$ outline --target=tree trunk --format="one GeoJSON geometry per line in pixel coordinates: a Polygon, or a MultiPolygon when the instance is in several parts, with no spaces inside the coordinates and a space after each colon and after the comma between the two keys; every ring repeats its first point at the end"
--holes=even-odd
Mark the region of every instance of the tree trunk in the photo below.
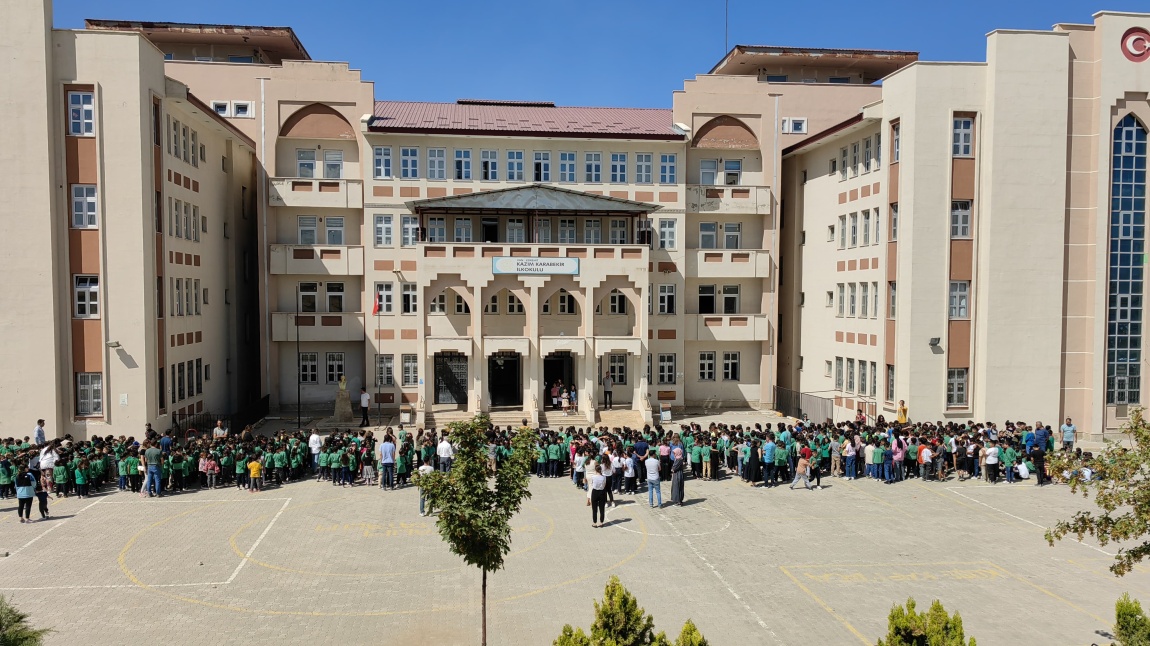
{"type": "Polygon", "coordinates": [[[487,573],[486,569],[482,569],[482,595],[481,599],[482,625],[482,646],[487,646],[487,626],[486,603],[487,581],[487,573]]]}

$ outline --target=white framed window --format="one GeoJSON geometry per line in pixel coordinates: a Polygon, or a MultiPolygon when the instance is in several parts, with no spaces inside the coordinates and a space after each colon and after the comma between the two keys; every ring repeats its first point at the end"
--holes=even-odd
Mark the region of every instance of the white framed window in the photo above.
{"type": "Polygon", "coordinates": [[[855,360],[849,357],[846,361],[846,392],[855,392],[855,360]]]}
{"type": "Polygon", "coordinates": [[[298,285],[299,307],[299,312],[313,313],[318,312],[318,282],[300,282],[298,285]]]}
{"type": "Polygon", "coordinates": [[[888,284],[888,318],[892,319],[896,318],[896,282],[891,280],[888,284]]]}
{"type": "Polygon", "coordinates": [[[183,279],[179,278],[174,278],[174,285],[175,309],[175,316],[184,316],[183,285],[183,279]]]}
{"type": "Polygon", "coordinates": [[[379,179],[388,179],[392,178],[392,151],[390,147],[380,146],[376,146],[373,150],[373,177],[379,179]]]}
{"type": "Polygon", "coordinates": [[[498,314],[500,309],[499,300],[499,296],[497,292],[496,294],[492,294],[487,305],[484,309],[484,314],[498,314]]]}
{"type": "Polygon", "coordinates": [[[401,225],[401,246],[405,247],[414,246],[419,240],[419,221],[417,217],[413,216],[402,216],[401,225]]]}
{"type": "Polygon", "coordinates": [[[316,151],[312,149],[296,149],[297,177],[304,178],[314,178],[316,167],[316,151]]]}
{"type": "Polygon", "coordinates": [[[862,246],[870,246],[871,222],[871,217],[869,209],[862,211],[862,246]]]}
{"type": "Polygon", "coordinates": [[[394,375],[394,355],[388,354],[378,354],[376,357],[377,386],[395,386],[394,375]]]}
{"type": "Polygon", "coordinates": [[[677,249],[676,236],[676,221],[673,219],[659,219],[659,249],[677,249]]]}
{"type": "Polygon", "coordinates": [[[326,355],[326,383],[331,384],[339,384],[340,377],[344,375],[344,352],[328,352],[326,355]]]}
{"type": "Polygon", "coordinates": [[[858,236],[859,232],[858,227],[858,213],[852,213],[849,217],[849,247],[853,248],[858,246],[858,236]]]}
{"type": "Polygon", "coordinates": [[[454,306],[455,315],[463,315],[470,314],[470,308],[468,304],[461,295],[455,293],[454,306]]]}
{"type": "Polygon", "coordinates": [[[740,285],[724,285],[722,288],[722,314],[739,314],[740,290],[740,285]]]}
{"type": "Polygon", "coordinates": [[[377,247],[388,247],[393,245],[393,215],[377,214],[374,217],[374,245],[377,247]]]}
{"type": "Polygon", "coordinates": [[[193,282],[193,295],[194,315],[201,315],[200,290],[200,280],[196,278],[193,282]]]}
{"type": "Polygon", "coordinates": [[[658,313],[663,315],[676,313],[676,285],[672,284],[664,284],[658,286],[658,313]]]}
{"type": "Polygon", "coordinates": [[[955,117],[953,121],[952,155],[956,157],[968,157],[972,156],[973,129],[974,118],[964,117],[955,117]]]}
{"type": "Polygon", "coordinates": [[[550,218],[539,218],[536,223],[535,232],[538,243],[550,243],[552,238],[551,233],[551,225],[552,223],[550,218]]]}
{"type": "Polygon", "coordinates": [[[841,283],[837,284],[838,298],[837,297],[838,305],[837,317],[843,317],[845,313],[845,284],[841,283]]]}
{"type": "Polygon", "coordinates": [[[569,293],[564,289],[560,289],[558,295],[558,314],[577,314],[577,304],[573,295],[569,293]]]}
{"type": "Polygon", "coordinates": [[[740,352],[723,352],[723,381],[739,381],[741,377],[740,352]]]}
{"type": "Polygon", "coordinates": [[[877,374],[878,374],[876,362],[870,362],[870,385],[869,392],[872,397],[877,396],[877,383],[878,379],[877,374]]]}
{"type": "Polygon", "coordinates": [[[446,180],[446,148],[429,148],[427,151],[428,179],[435,180],[446,180]]]}
{"type": "Polygon", "coordinates": [[[699,183],[702,185],[716,185],[718,178],[718,159],[701,159],[699,169],[699,183]]]}
{"type": "Polygon", "coordinates": [[[404,314],[418,314],[418,286],[414,283],[402,283],[401,288],[401,312],[404,314]]]}
{"type": "Polygon", "coordinates": [[[344,229],[345,219],[341,216],[329,216],[325,218],[325,243],[329,245],[343,245],[345,240],[344,229]]]}
{"type": "Polygon", "coordinates": [[[193,238],[192,224],[191,219],[191,204],[188,202],[183,202],[183,216],[184,238],[189,240],[193,238]]]}
{"type": "Polygon", "coordinates": [[[636,171],[635,182],[643,184],[648,184],[652,183],[652,170],[653,164],[652,160],[653,156],[651,153],[636,153],[636,171]]]}
{"type": "Polygon", "coordinates": [[[833,291],[827,291],[825,299],[825,307],[830,308],[834,307],[835,299],[833,291]]]}
{"type": "Polygon", "coordinates": [[[551,182],[551,153],[548,151],[535,151],[533,154],[533,182],[551,182]]]}
{"type": "Polygon", "coordinates": [[[872,242],[876,245],[880,243],[880,219],[879,208],[877,207],[873,209],[873,235],[872,242]]]}
{"type": "Polygon", "coordinates": [[[870,318],[868,313],[869,309],[870,296],[869,291],[870,287],[868,283],[864,282],[859,284],[860,288],[859,313],[860,318],[870,318]]]}
{"type": "Polygon", "coordinates": [[[513,293],[507,290],[507,314],[525,314],[525,310],[522,301],[513,293]]]}
{"type": "Polygon", "coordinates": [[[210,102],[212,110],[218,115],[222,117],[231,117],[230,103],[229,101],[219,100],[214,100],[210,102]]]}
{"type": "Polygon", "coordinates": [[[76,275],[73,280],[74,308],[74,318],[99,318],[99,277],[94,275],[76,275]]]}
{"type": "Polygon", "coordinates": [[[858,391],[860,395],[867,395],[868,393],[867,389],[869,381],[868,382],[867,361],[858,360],[858,391]]]}
{"type": "Polygon", "coordinates": [[[971,200],[954,200],[951,207],[950,230],[951,238],[971,238],[971,200]]]}
{"type": "Polygon", "coordinates": [[[415,179],[419,177],[419,149],[416,147],[401,147],[401,173],[400,177],[403,179],[415,179]]]}
{"type": "Polygon", "coordinates": [[[297,237],[299,245],[314,245],[318,243],[318,216],[297,216],[297,237]]]}
{"type": "Polygon", "coordinates": [[[481,175],[480,179],[484,181],[495,181],[499,179],[498,167],[499,169],[498,150],[481,150],[481,175]]]}
{"type": "Polygon", "coordinates": [[[180,158],[180,130],[181,128],[179,120],[171,120],[171,133],[170,137],[171,143],[171,155],[176,158],[180,158]]]}
{"type": "Polygon", "coordinates": [[[626,385],[627,381],[627,363],[628,355],[624,354],[608,354],[608,371],[615,385],[626,385]]]}
{"type": "Polygon", "coordinates": [[[967,392],[967,368],[958,368],[956,369],[948,369],[947,374],[947,407],[960,407],[968,405],[967,392]]]}
{"type": "Polygon", "coordinates": [[[190,157],[189,134],[189,127],[185,125],[181,129],[181,152],[183,161],[188,162],[190,157]]]}
{"type": "Polygon", "coordinates": [[[524,181],[524,152],[521,150],[509,150],[507,153],[507,180],[519,182],[524,181]]]}
{"type": "Polygon", "coordinates": [[[472,218],[457,217],[454,222],[454,242],[472,242],[473,231],[472,226],[472,218]]]}
{"type": "Polygon", "coordinates": [[[184,278],[185,311],[187,316],[192,316],[194,312],[193,307],[193,295],[192,290],[193,284],[191,278],[184,278]]]}
{"type": "Polygon", "coordinates": [[[418,370],[418,355],[414,354],[404,354],[401,356],[402,366],[402,382],[403,386],[417,386],[419,381],[418,370]]]}
{"type": "Polygon", "coordinates": [[[781,132],[785,134],[807,134],[807,119],[804,117],[784,117],[781,122],[781,132]]]}
{"type": "Polygon", "coordinates": [[[863,172],[871,172],[872,156],[872,141],[869,137],[863,140],[863,172]]]}
{"type": "Polygon", "coordinates": [[[610,183],[626,183],[627,179],[627,153],[610,153],[610,183]]]}
{"type": "Polygon", "coordinates": [[[442,217],[429,217],[427,221],[427,242],[438,242],[442,243],[447,241],[446,232],[446,218],[442,217]]]}
{"type": "Polygon", "coordinates": [[[824,377],[831,377],[833,373],[832,361],[827,359],[824,363],[824,377]]]}
{"type": "Polygon", "coordinates": [[[857,283],[850,283],[848,286],[849,301],[848,299],[848,317],[856,317],[857,291],[857,283]]]}
{"type": "Polygon", "coordinates": [[[618,289],[612,289],[608,296],[608,313],[614,315],[625,315],[627,312],[627,299],[618,289]]]}
{"type": "Polygon", "coordinates": [[[232,101],[232,116],[235,118],[254,118],[253,105],[252,101],[232,101]]]}
{"type": "Polygon", "coordinates": [[[723,224],[724,244],[724,249],[741,249],[741,223],[737,222],[727,222],[723,224]]]}
{"type": "Polygon", "coordinates": [[[191,162],[193,167],[199,167],[199,156],[198,152],[201,148],[198,142],[198,132],[192,129],[191,136],[191,148],[192,146],[191,162]]]}
{"type": "Polygon", "coordinates": [[[839,241],[839,249],[845,249],[846,247],[847,232],[846,221],[846,216],[844,215],[838,217],[839,241]]]}
{"type": "Polygon", "coordinates": [[[72,186],[72,228],[97,228],[98,224],[97,213],[97,190],[95,185],[76,184],[72,186]]]}
{"type": "Polygon", "coordinates": [[[950,281],[949,286],[949,319],[969,319],[969,305],[970,285],[970,281],[950,281]]]}
{"type": "Polygon", "coordinates": [[[699,222],[699,249],[713,249],[717,248],[717,238],[718,224],[715,222],[699,222]]]}
{"type": "Polygon", "coordinates": [[[560,183],[572,183],[576,181],[576,152],[561,151],[559,154],[560,165],[559,176],[560,183]]]}
{"type": "Polygon", "coordinates": [[[859,166],[860,162],[860,145],[858,142],[854,142],[851,146],[850,175],[852,177],[856,177],[860,174],[860,170],[859,166]]]}
{"type": "Polygon", "coordinates": [[[835,382],[835,389],[839,391],[843,391],[844,381],[844,359],[841,357],[835,357],[835,371],[834,376],[835,382]]]}
{"type": "Polygon", "coordinates": [[[584,244],[602,244],[602,235],[601,220],[589,218],[584,220],[584,244]]]}
{"type": "Polygon", "coordinates": [[[559,236],[558,240],[559,244],[576,244],[576,223],[575,219],[561,218],[559,221],[559,236]]]}
{"type": "Polygon", "coordinates": [[[894,402],[895,384],[895,366],[890,364],[886,364],[886,393],[885,400],[888,402],[894,402]]]}
{"type": "Polygon", "coordinates": [[[446,295],[443,293],[440,294],[429,299],[428,310],[429,314],[446,314],[446,295]]]}
{"type": "Polygon", "coordinates": [[[676,383],[676,373],[677,369],[676,362],[677,355],[672,353],[661,353],[658,357],[658,366],[657,383],[663,385],[671,385],[676,383]]]}
{"type": "Polygon", "coordinates": [[[308,384],[318,384],[318,353],[314,352],[304,352],[299,354],[299,378],[301,383],[308,384]]]}
{"type": "Polygon", "coordinates": [[[341,282],[327,282],[325,286],[327,301],[327,312],[332,313],[340,313],[344,311],[344,301],[345,285],[341,282]]]}
{"type": "Polygon", "coordinates": [[[609,240],[610,244],[617,245],[628,244],[628,221],[624,219],[610,219],[609,240]]]}
{"type": "Polygon", "coordinates": [[[198,206],[192,204],[191,211],[192,239],[196,242],[200,241],[201,220],[199,214],[198,206]]]}
{"type": "Polygon", "coordinates": [[[880,133],[876,133],[873,137],[874,145],[874,165],[876,169],[881,166],[881,137],[880,133]]]}
{"type": "Polygon", "coordinates": [[[660,184],[673,184],[677,183],[677,155],[672,153],[665,153],[660,155],[660,184]]]}
{"type": "Polygon", "coordinates": [[[891,124],[892,138],[892,163],[898,163],[900,160],[900,123],[896,122],[891,124]]]}
{"type": "Polygon", "coordinates": [[[94,93],[85,91],[68,92],[69,115],[68,120],[68,134],[72,136],[94,136],[94,93]]]}
{"type": "Polygon", "coordinates": [[[454,180],[472,180],[471,157],[471,150],[467,149],[456,149],[454,152],[454,180]]]}
{"type": "Polygon", "coordinates": [[[598,152],[587,152],[585,155],[585,177],[584,181],[588,183],[598,183],[602,181],[602,153],[598,152]]]}
{"type": "Polygon", "coordinates": [[[879,291],[878,282],[871,282],[872,302],[872,318],[876,318],[880,315],[879,304],[879,291]]]}
{"type": "Polygon", "coordinates": [[[712,351],[703,351],[699,353],[699,381],[714,381],[716,377],[716,353],[712,351]]]}
{"type": "Polygon", "coordinates": [[[840,180],[846,180],[848,176],[848,149],[845,147],[840,150],[840,159],[839,168],[840,180]]]}
{"type": "Polygon", "coordinates": [[[697,290],[698,298],[698,309],[700,314],[714,314],[717,310],[717,290],[715,285],[699,285],[697,290]]]}
{"type": "Polygon", "coordinates": [[[102,373],[88,372],[83,372],[76,375],[76,415],[81,416],[101,416],[103,412],[102,387],[102,373]]]}
{"type": "Polygon", "coordinates": [[[889,241],[897,241],[898,233],[898,225],[899,207],[898,203],[892,203],[890,206],[890,234],[889,241]]]}
{"type": "Polygon", "coordinates": [[[508,218],[506,221],[506,241],[510,243],[524,243],[526,240],[526,235],[525,220],[522,218],[508,218]]]}

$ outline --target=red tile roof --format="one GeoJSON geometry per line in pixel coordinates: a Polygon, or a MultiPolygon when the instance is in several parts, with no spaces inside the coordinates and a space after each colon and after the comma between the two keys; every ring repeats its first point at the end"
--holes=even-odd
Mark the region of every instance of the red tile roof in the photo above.
{"type": "Polygon", "coordinates": [[[545,102],[501,101],[484,101],[471,99],[453,103],[377,101],[368,127],[371,132],[432,133],[483,135],[504,135],[511,134],[540,136],[672,140],[682,140],[684,135],[673,126],[672,112],[668,109],[595,107],[556,107],[545,102]]]}

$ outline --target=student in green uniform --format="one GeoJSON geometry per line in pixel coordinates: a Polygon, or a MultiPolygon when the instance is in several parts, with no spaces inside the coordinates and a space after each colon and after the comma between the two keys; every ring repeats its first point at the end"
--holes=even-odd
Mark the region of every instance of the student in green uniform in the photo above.
{"type": "Polygon", "coordinates": [[[77,499],[84,499],[88,494],[88,484],[90,464],[86,459],[82,459],[77,464],[75,471],[75,479],[77,495],[77,499]]]}

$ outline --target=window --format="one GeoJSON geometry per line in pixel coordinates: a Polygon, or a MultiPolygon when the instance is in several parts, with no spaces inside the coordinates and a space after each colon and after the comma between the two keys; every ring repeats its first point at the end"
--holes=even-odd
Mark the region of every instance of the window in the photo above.
{"type": "Polygon", "coordinates": [[[841,317],[844,316],[845,304],[845,284],[841,283],[837,285],[838,297],[838,309],[837,316],[841,317]]]}
{"type": "Polygon", "coordinates": [[[300,245],[312,245],[317,244],[318,238],[318,220],[317,216],[297,216],[297,223],[298,240],[300,245]]]}
{"type": "Polygon", "coordinates": [[[868,378],[867,377],[867,362],[860,360],[858,363],[858,369],[859,373],[858,378],[858,391],[860,395],[867,395],[868,378]]]}
{"type": "Polygon", "coordinates": [[[889,240],[893,242],[897,240],[898,230],[898,225],[899,205],[893,202],[890,206],[890,233],[889,240]]]}
{"type": "Polygon", "coordinates": [[[428,310],[429,314],[446,314],[446,295],[443,293],[440,294],[429,299],[428,310]]]}
{"type": "Polygon", "coordinates": [[[858,217],[857,213],[851,213],[849,219],[850,226],[849,237],[849,246],[854,249],[858,244],[858,217]]]}
{"type": "Polygon", "coordinates": [[[677,154],[660,154],[660,184],[675,184],[677,181],[677,154]]]}
{"type": "Polygon", "coordinates": [[[402,382],[403,386],[414,386],[418,385],[418,355],[414,354],[403,354],[401,358],[402,364],[402,382]]]}
{"type": "Polygon", "coordinates": [[[413,283],[402,283],[401,288],[401,296],[402,308],[401,310],[403,314],[414,314],[418,313],[418,296],[417,285],[413,283]]]}
{"type": "Polygon", "coordinates": [[[843,375],[844,367],[844,361],[842,357],[836,357],[835,362],[835,389],[840,391],[843,389],[844,381],[843,375]]]}
{"type": "Polygon", "coordinates": [[[826,291],[825,306],[829,308],[833,307],[835,300],[833,291],[826,291]]]}
{"type": "Polygon", "coordinates": [[[888,283],[889,298],[888,303],[889,305],[888,318],[893,319],[896,317],[896,283],[892,281],[888,283]]]}
{"type": "Polygon", "coordinates": [[[180,122],[177,120],[172,120],[171,123],[171,156],[179,158],[180,156],[180,141],[179,137],[180,129],[180,122]]]}
{"type": "Polygon", "coordinates": [[[406,179],[414,179],[419,177],[419,166],[418,162],[419,156],[419,149],[412,147],[403,147],[401,150],[401,178],[406,179]]]}
{"type": "MultiPolygon", "coordinates": [[[[318,311],[318,283],[314,282],[302,282],[298,284],[299,306],[299,311],[313,313],[318,311]]],[[[177,290],[179,286],[177,282],[177,290]]]]}
{"type": "Polygon", "coordinates": [[[735,314],[739,313],[739,301],[740,289],[739,285],[724,285],[722,289],[722,314],[735,314]]]}
{"type": "Polygon", "coordinates": [[[252,118],[252,102],[248,101],[234,101],[232,104],[232,109],[233,117],[238,118],[252,118]]]}
{"type": "Polygon", "coordinates": [[[344,217],[340,216],[328,216],[325,220],[326,245],[344,245],[344,217]]]}
{"type": "Polygon", "coordinates": [[[193,167],[198,167],[199,157],[197,153],[199,149],[198,138],[198,134],[194,129],[191,134],[191,145],[192,149],[191,160],[193,167]]]}
{"type": "Polygon", "coordinates": [[[900,123],[896,122],[891,124],[892,138],[892,163],[898,163],[900,160],[900,123]]]}
{"type": "Polygon", "coordinates": [[[471,173],[471,150],[460,150],[458,149],[454,151],[454,159],[455,163],[454,170],[454,180],[469,180],[472,178],[471,173]]]}
{"type": "Polygon", "coordinates": [[[314,384],[318,383],[318,353],[312,352],[299,353],[299,379],[301,383],[308,384],[314,384]]]}
{"type": "Polygon", "coordinates": [[[602,160],[602,153],[594,152],[585,153],[585,182],[590,183],[596,183],[601,182],[602,160]]]}
{"type": "Polygon", "coordinates": [[[573,295],[569,293],[564,289],[560,289],[558,296],[558,314],[577,314],[577,304],[573,295]]]}
{"type": "Polygon", "coordinates": [[[807,134],[807,118],[791,117],[782,119],[782,133],[799,134],[807,134]]]}
{"type": "Polygon", "coordinates": [[[442,148],[429,148],[427,152],[428,170],[428,179],[437,180],[442,180],[446,179],[446,149],[442,148]]]}
{"type": "Polygon", "coordinates": [[[700,285],[698,288],[698,308],[700,314],[712,314],[716,313],[717,303],[716,297],[717,293],[715,285],[700,285]]]}
{"type": "Polygon", "coordinates": [[[827,242],[834,242],[835,238],[835,225],[829,225],[827,229],[827,242]]]}
{"type": "Polygon", "coordinates": [[[839,84],[849,84],[851,81],[851,77],[847,76],[832,76],[828,78],[828,83],[839,84]]]}
{"type": "Polygon", "coordinates": [[[714,381],[716,377],[716,353],[712,351],[699,352],[699,381],[714,381]]]}
{"type": "Polygon", "coordinates": [[[740,185],[741,177],[742,160],[727,160],[723,162],[724,170],[724,185],[740,185]]]}
{"type": "Polygon", "coordinates": [[[886,394],[885,399],[889,402],[894,402],[895,382],[895,369],[894,365],[888,364],[886,366],[886,394]]]}
{"type": "Polygon", "coordinates": [[[855,360],[850,358],[846,359],[846,392],[855,392],[855,360]]]}
{"type": "Polygon", "coordinates": [[[872,159],[872,141],[869,137],[863,140],[863,172],[870,172],[872,159]]]}
{"type": "Polygon", "coordinates": [[[877,366],[875,362],[870,362],[870,386],[869,391],[871,396],[873,397],[877,396],[877,366]]]}
{"type": "Polygon", "coordinates": [[[559,221],[559,237],[558,242],[561,244],[576,244],[576,221],[573,219],[561,219],[559,221]]]}
{"type": "Polygon", "coordinates": [[[471,218],[456,218],[454,225],[454,242],[472,242],[472,222],[471,218]]]}
{"type": "Polygon", "coordinates": [[[393,242],[393,216],[389,215],[376,214],[374,218],[374,243],[376,247],[387,246],[392,246],[393,242]]]}
{"type": "Polygon", "coordinates": [[[413,246],[418,242],[419,234],[419,222],[417,218],[413,216],[402,216],[401,227],[401,246],[407,247],[413,246]]]}
{"type": "Polygon", "coordinates": [[[376,367],[377,377],[376,382],[377,386],[394,386],[394,355],[388,354],[386,355],[380,354],[376,356],[376,367]]]}
{"type": "Polygon", "coordinates": [[[771,83],[784,83],[788,81],[788,76],[784,74],[768,74],[764,77],[766,82],[771,83]]]}
{"type": "Polygon", "coordinates": [[[189,160],[189,129],[186,125],[181,127],[181,153],[183,161],[188,162],[189,160]]]}
{"type": "Polygon", "coordinates": [[[965,319],[969,318],[969,301],[970,281],[951,281],[949,287],[949,318],[954,319],[965,319]]]}
{"type": "Polygon", "coordinates": [[[872,306],[872,318],[877,318],[879,315],[879,295],[878,282],[871,282],[871,289],[873,301],[872,306]]]}
{"type": "Polygon", "coordinates": [[[455,302],[454,306],[455,314],[460,315],[470,314],[470,308],[468,304],[461,295],[457,294],[455,296],[455,302]]]}
{"type": "Polygon", "coordinates": [[[499,299],[498,294],[492,294],[489,300],[488,304],[484,309],[484,313],[491,314],[499,314],[499,299]]]}
{"type": "Polygon", "coordinates": [[[80,416],[98,416],[103,414],[102,397],[102,373],[77,373],[76,404],[76,413],[80,416]]]}
{"type": "Polygon", "coordinates": [[[881,164],[881,136],[878,132],[873,136],[874,144],[874,163],[876,170],[881,164]]]}
{"type": "Polygon", "coordinates": [[[99,277],[90,275],[76,275],[74,279],[74,317],[79,318],[99,318],[99,277]]]}
{"type": "Polygon", "coordinates": [[[584,244],[601,244],[602,240],[601,220],[597,219],[586,219],[584,222],[584,244]]]}
{"type": "Polygon", "coordinates": [[[176,394],[174,398],[175,401],[183,401],[186,397],[185,373],[182,364],[183,363],[172,365],[173,377],[173,383],[176,387],[176,394]]]}
{"type": "Polygon", "coordinates": [[[658,384],[663,384],[670,385],[676,383],[676,354],[670,353],[663,353],[658,355],[658,384]]]}
{"type": "Polygon", "coordinates": [[[724,224],[724,248],[729,249],[737,249],[741,248],[741,223],[735,222],[728,222],[724,224]]]}
{"type": "Polygon", "coordinates": [[[676,286],[673,284],[658,285],[658,314],[674,314],[676,311],[676,286]]]}
{"type": "Polygon", "coordinates": [[[850,173],[851,177],[855,177],[859,175],[860,149],[859,143],[857,141],[851,145],[851,154],[850,173]]]}
{"type": "Polygon", "coordinates": [[[541,218],[537,220],[535,229],[536,241],[540,243],[550,243],[552,239],[551,230],[552,218],[541,218]]]}
{"type": "Polygon", "coordinates": [[[950,232],[952,238],[967,238],[971,237],[971,201],[967,200],[956,200],[952,202],[950,224],[950,232]]]}
{"type": "Polygon", "coordinates": [[[212,101],[211,104],[212,110],[218,115],[224,117],[231,117],[230,104],[228,101],[212,101]]]}
{"type": "Polygon", "coordinates": [[[184,201],[183,206],[183,214],[184,238],[189,240],[193,238],[193,233],[191,225],[191,216],[190,203],[184,201]]]}
{"type": "Polygon", "coordinates": [[[195,389],[195,382],[194,363],[188,360],[185,364],[185,369],[187,380],[187,390],[189,398],[195,397],[197,393],[195,389]]]}
{"type": "Polygon", "coordinates": [[[174,280],[175,288],[174,294],[175,300],[175,315],[180,316],[184,315],[184,280],[176,277],[174,280]]]}
{"type": "Polygon", "coordinates": [[[523,218],[510,218],[506,220],[506,236],[507,242],[514,243],[521,243],[525,242],[526,235],[525,222],[523,218]]]}
{"type": "Polygon", "coordinates": [[[325,287],[327,298],[327,311],[333,313],[344,312],[344,283],[340,282],[328,282],[325,287]]]}
{"type": "Polygon", "coordinates": [[[718,177],[718,161],[714,159],[704,159],[700,161],[700,177],[699,181],[701,185],[716,185],[718,177]]]}
{"type": "Polygon", "coordinates": [[[576,181],[576,152],[560,152],[560,166],[559,181],[570,183],[576,181]]]}
{"type": "Polygon", "coordinates": [[[832,377],[832,361],[828,360],[824,362],[824,376],[828,377],[832,377]]]}
{"type": "Polygon", "coordinates": [[[864,282],[860,284],[860,307],[859,316],[862,318],[868,318],[869,296],[869,284],[864,282]]]}
{"type": "Polygon", "coordinates": [[[430,217],[427,221],[427,242],[447,242],[446,231],[446,218],[442,217],[430,217]]]}
{"type": "Polygon", "coordinates": [[[68,92],[69,111],[68,124],[68,134],[74,136],[90,136],[94,134],[94,94],[90,92],[68,92]]]}
{"type": "Polygon", "coordinates": [[[1146,185],[1147,131],[1133,115],[1126,115],[1113,130],[1111,192],[1112,200],[1108,217],[1110,226],[1107,265],[1109,272],[1107,323],[1106,403],[1119,405],[1140,403],[1141,359],[1144,280],[1146,201],[1144,195],[1146,185]]]}
{"type": "Polygon", "coordinates": [[[498,180],[498,150],[481,150],[481,180],[486,181],[493,181],[498,180]]]}
{"type": "Polygon", "coordinates": [[[846,180],[848,172],[848,149],[844,147],[840,152],[840,161],[839,166],[840,180],[846,180]]]}
{"type": "Polygon", "coordinates": [[[507,314],[525,314],[525,310],[522,302],[515,294],[508,291],[507,294],[507,314]]]}
{"type": "MultiPolygon", "coordinates": [[[[193,205],[192,208],[191,221],[192,229],[191,227],[192,237],[196,243],[200,241],[200,236],[201,222],[199,214],[198,206],[193,205]]],[[[205,223],[206,225],[206,218],[205,223]]]]}
{"type": "Polygon", "coordinates": [[[610,153],[610,183],[626,183],[627,179],[627,153],[610,153]]]}
{"type": "Polygon", "coordinates": [[[388,179],[392,177],[392,164],[391,147],[386,147],[378,146],[374,148],[374,178],[383,178],[388,179]]]}
{"type": "Polygon", "coordinates": [[[326,383],[330,384],[339,383],[340,377],[344,375],[344,353],[340,352],[328,352],[326,355],[326,383]]]}
{"type": "Polygon", "coordinates": [[[538,182],[550,182],[551,164],[551,153],[546,151],[535,151],[533,158],[533,181],[538,182]]]}
{"type": "Polygon", "coordinates": [[[72,227],[77,228],[97,228],[96,189],[96,185],[72,185],[72,227]]]}
{"type": "Polygon", "coordinates": [[[309,149],[297,149],[296,153],[297,169],[297,177],[304,178],[311,178],[315,177],[316,161],[316,151],[309,149]]]}
{"type": "Polygon", "coordinates": [[[847,232],[846,221],[846,216],[844,215],[839,216],[839,249],[846,249],[847,232]]]}
{"type": "Polygon", "coordinates": [[[193,315],[193,304],[192,281],[190,278],[184,278],[184,285],[185,311],[187,316],[193,315]]]}
{"type": "Polygon", "coordinates": [[[973,124],[973,118],[953,118],[953,127],[952,154],[957,157],[967,157],[972,156],[973,124]]]}
{"type": "Polygon", "coordinates": [[[736,381],[740,380],[740,352],[723,352],[723,379],[726,381],[736,381]]]}
{"type": "Polygon", "coordinates": [[[608,354],[608,371],[615,385],[626,385],[627,381],[627,360],[628,356],[625,354],[608,354]]]}
{"type": "Polygon", "coordinates": [[[873,244],[879,244],[880,240],[880,220],[879,209],[876,207],[873,211],[873,244]]]}
{"type": "Polygon", "coordinates": [[[704,249],[713,249],[717,248],[717,223],[713,222],[702,222],[698,225],[700,230],[699,237],[699,248],[704,249]]]}
{"type": "Polygon", "coordinates": [[[870,243],[870,231],[871,219],[869,210],[864,210],[862,213],[862,245],[867,247],[870,243]]]}
{"type": "Polygon", "coordinates": [[[196,278],[193,282],[193,302],[195,311],[195,315],[201,315],[200,298],[200,280],[196,278]]]}
{"type": "Polygon", "coordinates": [[[659,219],[659,249],[676,249],[676,221],[673,219],[659,219]]]}
{"type": "Polygon", "coordinates": [[[627,244],[628,221],[624,219],[610,219],[609,241],[611,245],[616,245],[627,244]]]}
{"type": "Polygon", "coordinates": [[[509,150],[507,153],[507,181],[524,181],[524,155],[523,151],[509,150]]]}
{"type": "Polygon", "coordinates": [[[848,316],[852,317],[856,317],[856,289],[857,287],[856,283],[850,283],[848,286],[849,299],[848,312],[848,316]]]}
{"type": "MultiPolygon", "coordinates": [[[[648,184],[652,183],[652,154],[648,153],[636,153],[636,173],[635,182],[640,183],[648,184]]],[[[623,164],[625,165],[626,160],[626,153],[621,154],[623,164]]],[[[626,182],[625,169],[624,167],[623,176],[622,182],[626,182]]],[[[614,171],[614,160],[616,155],[612,153],[613,167],[614,171]]]]}
{"type": "Polygon", "coordinates": [[[947,374],[947,407],[962,407],[967,405],[967,368],[958,368],[956,369],[948,369],[947,374]]]}

